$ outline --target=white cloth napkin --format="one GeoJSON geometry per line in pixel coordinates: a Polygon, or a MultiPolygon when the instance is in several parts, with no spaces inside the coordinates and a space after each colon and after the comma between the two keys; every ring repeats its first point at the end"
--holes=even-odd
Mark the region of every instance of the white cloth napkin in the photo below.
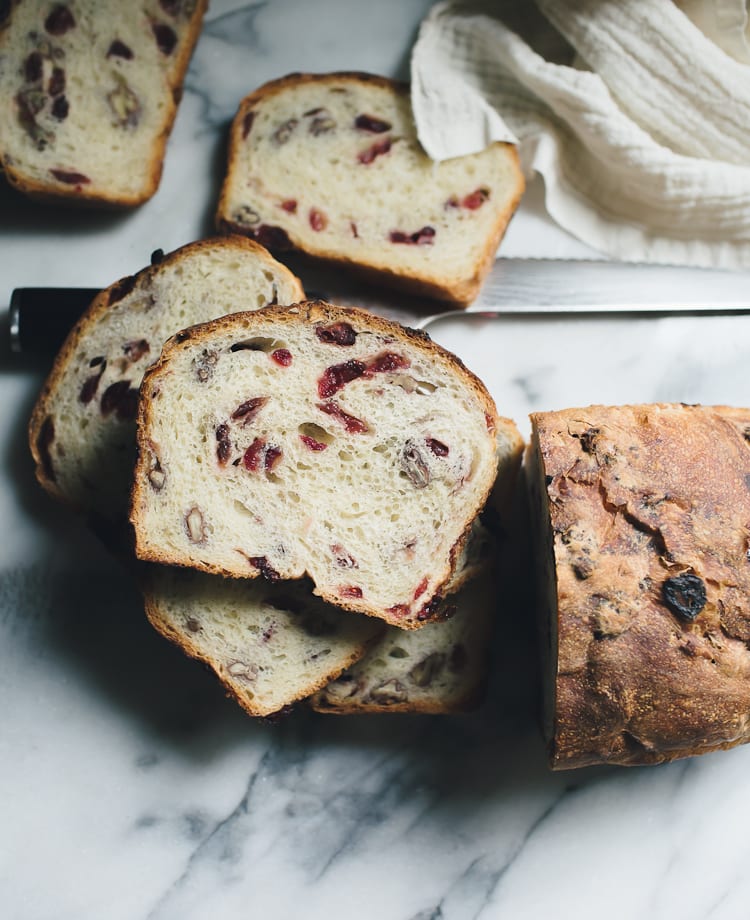
{"type": "Polygon", "coordinates": [[[526,176],[540,173],[544,178],[546,207],[553,220],[591,247],[619,259],[732,268],[750,267],[750,50],[747,5],[739,0],[540,0],[536,3],[447,1],[436,5],[422,25],[412,56],[412,101],[420,140],[430,156],[437,160],[474,152],[497,140],[517,141],[526,176]]]}

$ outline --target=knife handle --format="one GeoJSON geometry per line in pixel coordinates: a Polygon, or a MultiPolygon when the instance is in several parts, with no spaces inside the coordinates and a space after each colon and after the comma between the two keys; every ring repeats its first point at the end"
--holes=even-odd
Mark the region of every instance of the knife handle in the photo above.
{"type": "Polygon", "coordinates": [[[50,357],[56,354],[70,330],[100,290],[90,288],[18,288],[13,291],[9,306],[10,344],[11,352],[50,357]]]}

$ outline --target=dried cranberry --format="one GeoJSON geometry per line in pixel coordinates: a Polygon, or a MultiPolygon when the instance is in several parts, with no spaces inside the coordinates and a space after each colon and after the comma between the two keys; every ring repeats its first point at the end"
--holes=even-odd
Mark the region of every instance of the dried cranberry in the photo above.
{"type": "Polygon", "coordinates": [[[129,380],[121,380],[110,385],[103,394],[100,405],[102,413],[106,416],[114,412],[120,421],[133,420],[137,414],[138,390],[131,387],[129,380]]]}
{"type": "Polygon", "coordinates": [[[123,352],[130,362],[134,363],[146,354],[150,353],[150,346],[147,340],[143,339],[126,342],[123,346],[123,352]]]}
{"type": "Polygon", "coordinates": [[[133,52],[130,47],[120,40],[115,38],[112,42],[107,52],[107,58],[112,57],[118,57],[128,60],[132,60],[134,56],[133,52]]]}
{"type": "Polygon", "coordinates": [[[701,578],[693,574],[685,573],[665,580],[662,586],[662,595],[666,604],[672,612],[687,620],[692,621],[698,616],[705,606],[707,599],[705,584],[701,578]]]}
{"type": "Polygon", "coordinates": [[[255,112],[251,110],[245,114],[242,124],[242,138],[245,139],[247,138],[251,130],[255,117],[255,112]]]}
{"type": "Polygon", "coordinates": [[[356,360],[351,360],[340,364],[328,367],[318,381],[318,395],[324,399],[328,399],[349,382],[362,376],[367,368],[363,362],[356,360]]]}
{"type": "Polygon", "coordinates": [[[69,9],[63,5],[56,5],[49,14],[46,19],[44,25],[47,32],[56,36],[60,36],[75,26],[75,21],[73,16],[69,9]]]}
{"type": "Polygon", "coordinates": [[[358,564],[354,557],[349,553],[339,544],[335,544],[331,546],[331,551],[335,558],[336,565],[343,568],[359,568],[358,564]]]}
{"type": "Polygon", "coordinates": [[[273,582],[280,580],[280,575],[270,564],[266,556],[260,556],[258,557],[247,557],[250,564],[259,571],[262,577],[273,582]]]}
{"type": "Polygon", "coordinates": [[[359,238],[358,229],[357,230],[357,225],[354,221],[350,221],[350,229],[353,237],[355,238],[359,238]]]}
{"type": "Polygon", "coordinates": [[[261,224],[253,230],[253,237],[262,245],[271,250],[286,250],[292,248],[292,244],[288,235],[284,229],[273,225],[261,224]]]}
{"type": "Polygon", "coordinates": [[[30,53],[24,62],[24,77],[27,82],[36,82],[42,78],[43,70],[43,59],[41,54],[37,51],[30,53]]]}
{"type": "Polygon", "coordinates": [[[450,448],[438,440],[433,438],[427,438],[426,443],[435,456],[442,457],[448,456],[450,448]]]}
{"type": "Polygon", "coordinates": [[[221,424],[216,428],[217,454],[217,458],[220,465],[225,466],[229,458],[231,452],[230,433],[228,424],[221,424]]]}
{"type": "Polygon", "coordinates": [[[364,165],[370,165],[377,157],[388,153],[392,146],[392,142],[390,138],[387,138],[375,143],[365,150],[361,151],[357,157],[358,161],[364,165]]]}
{"type": "Polygon", "coordinates": [[[328,218],[322,211],[312,208],[309,213],[309,223],[313,230],[319,232],[325,229],[328,225],[328,218]]]}
{"type": "Polygon", "coordinates": [[[51,113],[53,117],[60,121],[65,120],[69,113],[69,104],[66,96],[62,95],[54,99],[51,109],[51,113]]]}
{"type": "Polygon", "coordinates": [[[360,114],[355,120],[355,127],[360,130],[366,131],[372,133],[383,133],[391,129],[391,124],[385,121],[366,114],[360,114]]]}
{"type": "Polygon", "coordinates": [[[338,593],[340,597],[360,598],[364,595],[361,587],[352,585],[339,586],[338,593]]]}
{"type": "Polygon", "coordinates": [[[104,369],[103,367],[100,372],[91,376],[84,381],[79,394],[79,401],[85,405],[91,402],[96,394],[104,369]]]}
{"type": "Polygon", "coordinates": [[[280,207],[288,213],[292,214],[296,213],[298,204],[296,200],[292,199],[287,199],[289,200],[282,201],[280,207]]]}
{"type": "Polygon", "coordinates": [[[173,51],[177,42],[177,35],[171,27],[162,23],[153,23],[152,28],[159,50],[165,55],[170,55],[173,51]]]}
{"type": "Polygon", "coordinates": [[[270,446],[265,450],[264,463],[264,467],[267,472],[273,470],[283,456],[283,451],[280,447],[274,446],[270,446]]]}
{"type": "Polygon", "coordinates": [[[41,426],[36,444],[44,473],[47,479],[52,482],[56,481],[56,476],[54,471],[50,449],[55,437],[54,423],[51,417],[47,416],[41,426]]]}
{"type": "Polygon", "coordinates": [[[270,356],[274,362],[282,366],[287,367],[291,365],[293,361],[293,357],[291,353],[288,349],[280,348],[272,352],[270,356]]]}
{"type": "Polygon", "coordinates": [[[274,141],[279,145],[286,144],[298,123],[297,118],[291,118],[280,125],[275,131],[272,136],[274,141]]]}
{"type": "Polygon", "coordinates": [[[73,171],[67,171],[53,168],[49,170],[53,176],[61,182],[66,184],[77,185],[89,184],[91,180],[83,174],[73,171]]]}
{"type": "Polygon", "coordinates": [[[464,197],[461,202],[461,206],[466,209],[475,210],[481,207],[490,197],[490,191],[486,188],[480,187],[470,194],[464,197]]]}
{"type": "Polygon", "coordinates": [[[369,429],[366,423],[359,419],[347,413],[336,403],[331,401],[326,403],[319,403],[316,407],[326,414],[336,419],[341,422],[348,433],[367,433],[369,429]]]}
{"type": "Polygon", "coordinates": [[[243,457],[243,462],[246,469],[251,472],[257,472],[264,457],[266,442],[263,438],[256,437],[250,446],[246,450],[243,457]]]}
{"type": "Polygon", "coordinates": [[[495,420],[487,413],[485,413],[485,418],[486,426],[488,430],[491,434],[494,434],[496,430],[495,420]]]}
{"type": "Polygon", "coordinates": [[[390,613],[392,616],[400,618],[407,617],[410,613],[410,607],[405,604],[396,604],[389,608],[388,608],[386,612],[390,613]]]}
{"type": "Polygon", "coordinates": [[[417,620],[422,621],[432,618],[436,614],[443,599],[439,596],[435,596],[432,600],[422,607],[420,611],[417,614],[417,620]]]}
{"type": "Polygon", "coordinates": [[[444,206],[443,206],[445,210],[454,209],[460,208],[460,203],[457,197],[454,195],[445,201],[444,206]]]}
{"type": "Polygon", "coordinates": [[[366,368],[366,375],[370,376],[376,373],[388,372],[405,369],[410,367],[410,360],[392,352],[385,352],[369,361],[366,368]]]}
{"type": "Polygon", "coordinates": [[[48,93],[52,96],[58,96],[64,92],[66,84],[66,77],[64,69],[59,67],[54,67],[48,83],[48,93]]]}
{"type": "Polygon", "coordinates": [[[392,231],[390,234],[390,240],[392,243],[412,245],[431,245],[434,241],[436,233],[435,229],[429,226],[426,226],[411,234],[408,234],[402,231],[392,231]]]}
{"type": "Polygon", "coordinates": [[[413,597],[415,601],[425,592],[428,586],[428,578],[424,577],[415,590],[413,597]]]}
{"type": "Polygon", "coordinates": [[[108,305],[110,306],[122,299],[133,290],[136,280],[136,276],[127,276],[112,286],[109,292],[108,299],[108,305]]]}
{"type": "Polygon", "coordinates": [[[308,435],[299,435],[300,439],[309,450],[317,452],[327,449],[327,444],[320,442],[308,435]]]}
{"type": "Polygon", "coordinates": [[[345,322],[337,322],[327,326],[317,325],[314,328],[316,335],[321,342],[343,346],[355,345],[357,334],[351,325],[345,322]]]}
{"type": "Polygon", "coordinates": [[[250,424],[257,415],[260,410],[268,401],[268,397],[257,397],[247,400],[235,409],[231,416],[232,421],[242,420],[243,427],[250,424]]]}

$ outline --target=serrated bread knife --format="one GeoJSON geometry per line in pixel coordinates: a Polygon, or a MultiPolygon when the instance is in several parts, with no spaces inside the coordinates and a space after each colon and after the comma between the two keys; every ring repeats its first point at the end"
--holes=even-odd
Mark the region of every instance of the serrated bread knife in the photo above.
{"type": "MultiPolygon", "coordinates": [[[[413,327],[425,329],[445,319],[483,319],[577,315],[600,316],[640,316],[749,314],[750,273],[589,260],[525,259],[502,258],[497,260],[477,300],[468,310],[449,310],[410,321],[413,327]]],[[[13,291],[8,312],[11,350],[19,353],[53,355],[72,326],[97,293],[97,288],[19,288],[13,291]]],[[[335,293],[315,295],[326,299],[337,300],[335,293]]],[[[368,307],[375,310],[379,306],[368,298],[368,307]]]]}

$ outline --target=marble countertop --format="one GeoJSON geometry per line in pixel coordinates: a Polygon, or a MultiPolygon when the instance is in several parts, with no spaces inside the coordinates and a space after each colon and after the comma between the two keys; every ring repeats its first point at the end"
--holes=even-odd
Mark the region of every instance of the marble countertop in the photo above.
{"type": "MultiPolygon", "coordinates": [[[[0,506],[4,531],[0,554],[0,913],[7,920],[157,920],[356,917],[365,920],[491,920],[498,918],[739,920],[748,916],[750,843],[742,841],[750,806],[750,747],[654,768],[549,772],[536,720],[537,687],[526,584],[501,599],[490,696],[482,709],[465,717],[327,717],[301,711],[275,724],[255,723],[227,698],[213,676],[156,635],[146,623],[136,591],[84,527],[51,502],[34,483],[25,437],[26,420],[45,372],[9,356],[5,342],[0,353],[0,506]]],[[[241,97],[262,82],[294,70],[362,69],[405,77],[411,41],[432,0],[382,0],[372,3],[338,0],[214,0],[194,57],[168,153],[161,188],[153,200],[133,214],[76,213],[33,203],[0,186],[0,299],[19,286],[103,286],[143,266],[154,248],[169,250],[210,232],[228,124],[241,97]]],[[[501,410],[526,430],[528,411],[593,402],[680,400],[750,405],[750,317],[560,318],[446,324],[435,334],[486,379],[501,410]]],[[[586,258],[596,255],[554,227],[544,214],[541,188],[533,182],[503,245],[504,256],[586,258]]],[[[567,265],[571,295],[591,285],[591,267],[567,265]]],[[[671,296],[690,299],[694,285],[688,272],[669,285],[671,296]]],[[[553,294],[531,265],[529,283],[543,298],[553,294]]],[[[597,281],[597,296],[619,299],[621,286],[597,281]]],[[[737,277],[737,297],[748,291],[744,279],[737,277]]]]}

